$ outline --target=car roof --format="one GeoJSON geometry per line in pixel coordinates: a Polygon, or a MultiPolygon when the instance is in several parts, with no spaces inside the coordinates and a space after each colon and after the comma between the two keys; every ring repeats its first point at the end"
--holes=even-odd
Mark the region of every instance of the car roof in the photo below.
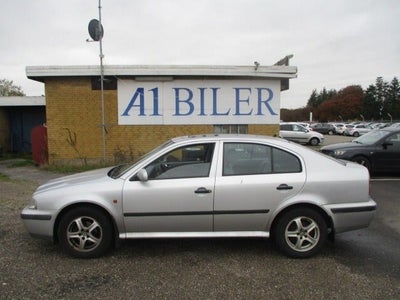
{"type": "Polygon", "coordinates": [[[208,141],[212,140],[216,141],[225,140],[237,140],[239,139],[251,141],[274,141],[287,142],[287,140],[282,139],[278,137],[267,136],[263,135],[241,134],[205,134],[201,135],[197,135],[181,136],[173,138],[172,137],[172,141],[178,143],[176,142],[197,141],[208,141]]]}

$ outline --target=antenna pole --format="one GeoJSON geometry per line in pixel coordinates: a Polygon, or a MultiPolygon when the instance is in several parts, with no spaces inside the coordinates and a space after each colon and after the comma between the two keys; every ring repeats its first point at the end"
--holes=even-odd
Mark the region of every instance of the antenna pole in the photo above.
{"type": "Polygon", "coordinates": [[[103,163],[107,162],[106,161],[106,136],[105,117],[105,113],[104,92],[104,73],[103,58],[104,58],[102,46],[102,40],[103,36],[101,18],[101,0],[98,1],[99,17],[99,27],[100,37],[99,41],[100,53],[99,55],[100,59],[100,74],[101,96],[101,117],[102,139],[102,149],[103,163]]]}

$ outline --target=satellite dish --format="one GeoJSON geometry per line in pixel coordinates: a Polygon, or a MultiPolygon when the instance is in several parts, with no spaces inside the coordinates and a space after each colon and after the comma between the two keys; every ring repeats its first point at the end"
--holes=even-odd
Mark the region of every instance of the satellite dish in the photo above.
{"type": "Polygon", "coordinates": [[[103,27],[97,19],[92,19],[89,23],[88,28],[89,34],[91,38],[95,41],[99,41],[103,36],[104,35],[104,31],[103,27]]]}

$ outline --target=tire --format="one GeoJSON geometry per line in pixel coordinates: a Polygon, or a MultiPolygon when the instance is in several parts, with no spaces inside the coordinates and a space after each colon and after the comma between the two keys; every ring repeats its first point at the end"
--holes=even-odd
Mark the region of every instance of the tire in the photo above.
{"type": "Polygon", "coordinates": [[[281,251],[287,256],[295,258],[307,258],[313,256],[319,252],[323,246],[327,238],[327,226],[325,221],[321,215],[313,209],[307,208],[297,208],[287,212],[279,219],[274,228],[273,236],[276,244],[281,251]]]}
{"type": "Polygon", "coordinates": [[[355,137],[359,137],[360,136],[359,131],[358,133],[357,131],[353,133],[354,138],[355,137]]]}
{"type": "Polygon", "coordinates": [[[310,145],[313,146],[317,146],[319,143],[320,142],[319,139],[314,137],[315,138],[312,138],[309,142],[310,145]]]}
{"type": "Polygon", "coordinates": [[[328,135],[333,135],[335,133],[331,130],[329,130],[328,133],[328,135]]]}
{"type": "Polygon", "coordinates": [[[74,257],[81,258],[95,258],[104,255],[111,247],[113,239],[113,227],[107,215],[97,208],[91,207],[77,207],[67,212],[62,218],[58,227],[58,237],[61,248],[68,254],[74,257]]]}
{"type": "Polygon", "coordinates": [[[358,155],[360,156],[356,156],[352,158],[352,161],[364,166],[365,167],[371,172],[371,164],[367,157],[362,156],[358,155]]]}

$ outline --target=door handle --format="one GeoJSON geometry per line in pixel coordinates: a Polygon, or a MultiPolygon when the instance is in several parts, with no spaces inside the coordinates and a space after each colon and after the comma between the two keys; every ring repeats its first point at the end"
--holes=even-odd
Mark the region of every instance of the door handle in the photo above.
{"type": "Polygon", "coordinates": [[[293,188],[293,186],[290,186],[286,184],[281,184],[275,189],[280,190],[292,190],[293,188]]]}
{"type": "Polygon", "coordinates": [[[213,190],[207,189],[204,187],[199,187],[194,193],[198,194],[202,194],[211,193],[212,191],[213,190]]]}

